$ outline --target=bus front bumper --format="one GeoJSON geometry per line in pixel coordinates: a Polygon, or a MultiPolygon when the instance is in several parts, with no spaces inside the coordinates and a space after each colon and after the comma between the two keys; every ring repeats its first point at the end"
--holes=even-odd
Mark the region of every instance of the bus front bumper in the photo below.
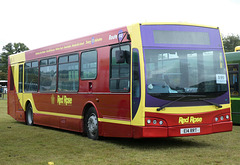
{"type": "Polygon", "coordinates": [[[133,137],[136,138],[148,138],[167,137],[172,137],[191,136],[202,135],[215,133],[222,132],[232,131],[232,121],[227,121],[225,122],[218,123],[199,125],[188,125],[180,126],[160,127],[134,127],[133,130],[133,137]]]}

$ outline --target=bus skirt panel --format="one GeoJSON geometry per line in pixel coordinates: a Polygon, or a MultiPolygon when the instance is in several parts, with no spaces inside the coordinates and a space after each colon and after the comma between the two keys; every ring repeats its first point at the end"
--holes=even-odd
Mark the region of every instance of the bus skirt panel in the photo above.
{"type": "Polygon", "coordinates": [[[133,137],[136,138],[152,138],[169,137],[173,137],[192,136],[208,134],[216,133],[221,132],[232,131],[232,121],[226,121],[228,122],[216,123],[212,124],[194,125],[175,126],[167,127],[133,127],[133,137]]]}

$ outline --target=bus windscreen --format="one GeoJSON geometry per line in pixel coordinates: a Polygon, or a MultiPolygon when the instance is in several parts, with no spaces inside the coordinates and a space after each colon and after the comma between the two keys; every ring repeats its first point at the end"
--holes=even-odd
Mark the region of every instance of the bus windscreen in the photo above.
{"type": "Polygon", "coordinates": [[[145,52],[146,67],[147,89],[147,93],[155,97],[163,97],[165,100],[165,94],[178,95],[179,93],[184,94],[201,94],[208,95],[208,97],[214,93],[215,97],[227,92],[227,78],[225,66],[223,58],[222,52],[218,51],[198,50],[185,50],[171,49],[173,50],[165,49],[146,49],[145,52]]]}

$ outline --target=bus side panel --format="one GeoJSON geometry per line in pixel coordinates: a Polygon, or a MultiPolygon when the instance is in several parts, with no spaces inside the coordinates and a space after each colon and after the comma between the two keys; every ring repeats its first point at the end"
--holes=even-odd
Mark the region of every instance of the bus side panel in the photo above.
{"type": "Polygon", "coordinates": [[[81,115],[81,111],[85,102],[86,98],[81,96],[80,94],[60,93],[35,93],[37,94],[33,94],[33,97],[34,101],[37,111],[40,111],[45,114],[50,113],[48,112],[55,113],[60,113],[62,114],[58,116],[61,116],[66,117],[66,115],[81,115]]]}
{"type": "Polygon", "coordinates": [[[70,118],[64,117],[60,117],[59,124],[61,129],[64,129],[72,131],[81,132],[82,132],[83,128],[82,130],[82,120],[80,119],[70,118]]]}
{"type": "Polygon", "coordinates": [[[14,84],[13,73],[12,68],[9,63],[8,70],[8,97],[7,101],[8,107],[8,114],[15,119],[16,119],[16,109],[15,104],[17,103],[15,103],[17,99],[16,90],[14,84]]]}
{"type": "Polygon", "coordinates": [[[235,100],[231,99],[232,114],[232,120],[234,124],[240,124],[240,100],[235,99],[237,100],[235,100]]]}
{"type": "Polygon", "coordinates": [[[118,124],[105,122],[101,122],[102,130],[101,128],[102,134],[102,136],[107,137],[128,137],[128,138],[132,137],[132,130],[131,125],[118,124]]]}
{"type": "MultiPolygon", "coordinates": [[[[100,93],[106,92],[110,92],[109,89],[109,71],[110,65],[109,67],[110,62],[109,57],[110,59],[110,54],[109,56],[110,51],[110,47],[109,46],[105,47],[99,48],[97,50],[97,56],[98,60],[97,65],[97,75],[95,79],[82,79],[80,75],[79,88],[79,92],[85,92],[89,93],[96,92],[102,92],[100,93]]],[[[81,60],[81,56],[80,54],[80,58],[81,60]]]]}
{"type": "Polygon", "coordinates": [[[42,125],[46,126],[50,126],[56,128],[60,128],[59,125],[59,118],[58,116],[54,116],[50,115],[40,114],[34,113],[34,124],[42,125]]]}
{"type": "Polygon", "coordinates": [[[82,132],[83,128],[82,127],[82,121],[81,119],[77,119],[65,117],[54,116],[52,115],[39,114],[35,113],[34,116],[34,124],[42,125],[44,126],[48,126],[56,128],[58,128],[66,130],[74,131],[78,132],[82,132]]]}
{"type": "Polygon", "coordinates": [[[97,109],[99,111],[100,117],[104,117],[108,118],[124,120],[129,120],[130,122],[130,95],[128,94],[102,94],[97,96],[99,102],[96,103],[97,109]]]}
{"type": "Polygon", "coordinates": [[[16,119],[16,111],[15,104],[15,100],[17,100],[16,92],[14,91],[8,91],[8,100],[7,98],[8,106],[8,114],[15,119],[16,119]]]}
{"type": "Polygon", "coordinates": [[[20,103],[17,95],[15,91],[9,91],[8,94],[8,114],[16,120],[21,122],[25,122],[25,112],[22,107],[20,103]]]}

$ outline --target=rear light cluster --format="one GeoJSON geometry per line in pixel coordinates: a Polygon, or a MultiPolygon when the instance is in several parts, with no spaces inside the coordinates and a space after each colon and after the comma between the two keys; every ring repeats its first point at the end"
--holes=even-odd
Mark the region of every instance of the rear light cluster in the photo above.
{"type": "Polygon", "coordinates": [[[145,118],[145,125],[148,126],[167,126],[167,124],[165,120],[157,118],[145,118]]]}
{"type": "Polygon", "coordinates": [[[228,121],[232,120],[230,118],[230,114],[229,113],[227,114],[222,114],[215,117],[214,120],[215,123],[227,121],[228,121]]]}

